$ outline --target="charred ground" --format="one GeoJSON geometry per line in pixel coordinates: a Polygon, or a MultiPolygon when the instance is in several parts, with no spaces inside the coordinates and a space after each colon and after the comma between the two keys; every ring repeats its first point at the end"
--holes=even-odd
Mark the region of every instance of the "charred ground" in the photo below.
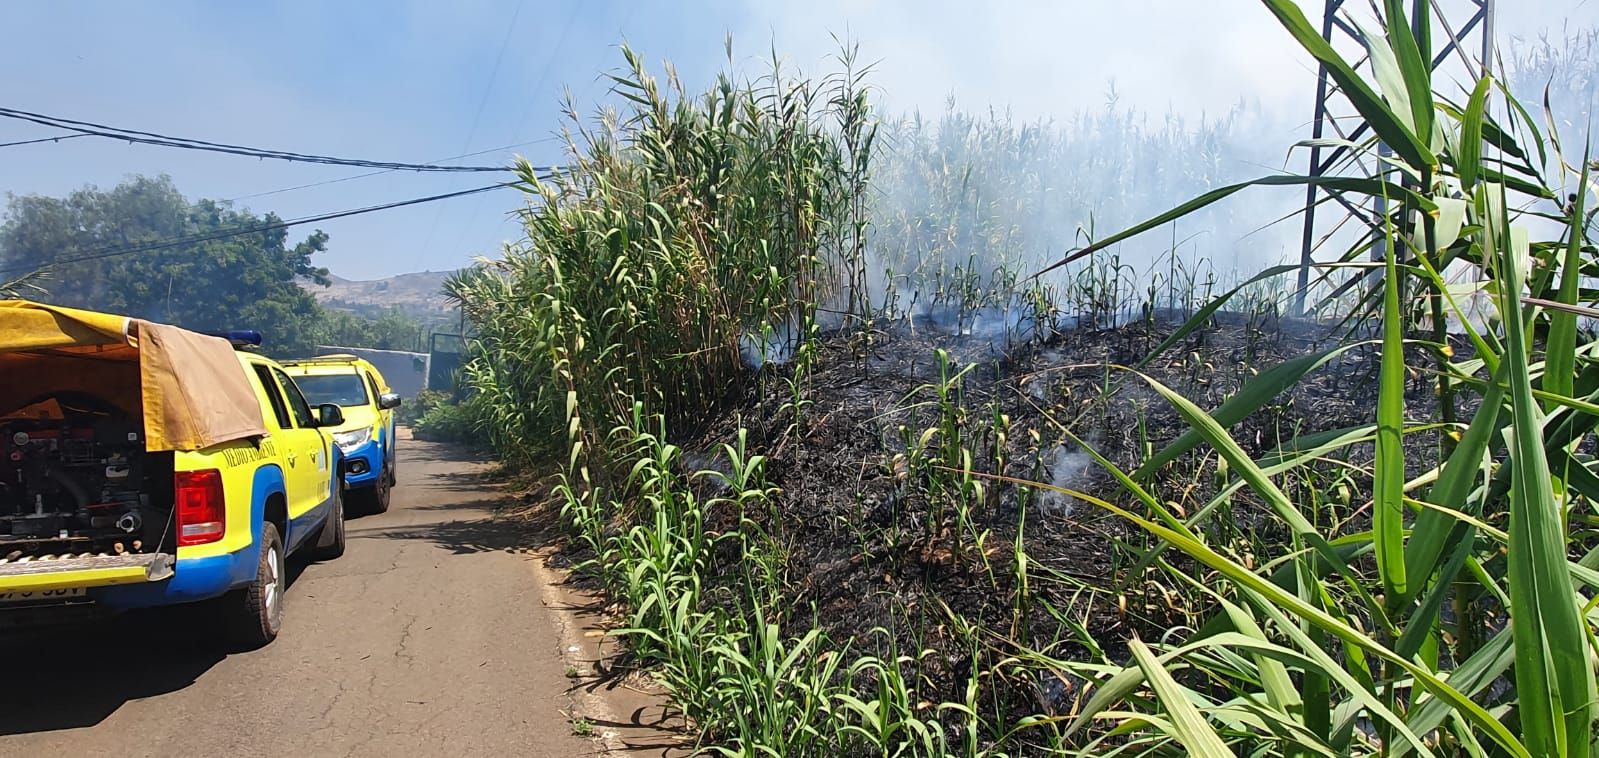
{"type": "MultiPolygon", "coordinates": [[[[733,534],[751,520],[777,544],[785,606],[768,610],[791,636],[815,627],[861,654],[910,656],[925,701],[956,700],[973,665],[986,669],[1016,651],[1039,651],[1064,659],[1123,660],[1128,638],[1161,639],[1176,629],[1199,627],[1213,609],[1146,577],[1137,561],[1155,542],[1120,518],[1067,495],[1006,480],[1049,483],[1131,507],[1136,505],[1107,470],[1071,439],[1072,434],[1128,473],[1190,428],[1182,417],[1131,369],[1181,328],[1179,314],[1158,314],[1111,326],[1084,324],[1017,342],[1014,333],[981,335],[962,323],[898,322],[869,334],[823,338],[796,415],[793,364],[768,363],[734,394],[729,409],[680,438],[677,467],[710,505],[704,526],[713,534],[733,534]],[[951,487],[927,476],[954,467],[913,463],[912,447],[939,447],[945,414],[950,412],[983,489],[971,499],[964,522],[953,513],[951,487]],[[735,445],[742,427],[748,450],[765,452],[771,507],[748,510],[725,498],[726,445],[735,445]],[[941,384],[952,406],[939,402],[941,384]]],[[[1141,371],[1210,410],[1218,407],[1263,369],[1349,344],[1350,325],[1222,314],[1168,346],[1141,371]]],[[[1231,430],[1237,441],[1256,459],[1314,434],[1371,424],[1376,402],[1377,346],[1345,348],[1231,430]]],[[[1343,532],[1369,528],[1371,445],[1357,443],[1338,464],[1316,467],[1324,478],[1295,477],[1279,484],[1317,514],[1340,514],[1343,532]]],[[[1201,531],[1223,549],[1251,561],[1267,547],[1287,545],[1290,536],[1245,489],[1227,501],[1228,517],[1201,531]]],[[[1145,486],[1178,514],[1193,514],[1218,494],[1217,456],[1207,447],[1157,471],[1145,486]]],[[[983,693],[991,708],[1008,715],[1069,712],[1082,682],[1064,674],[1052,680],[1029,676],[983,693]]],[[[748,573],[734,544],[715,552],[707,597],[735,605],[745,594],[748,573]]],[[[1422,415],[1437,405],[1429,373],[1417,370],[1408,389],[1422,415]]],[[[1405,439],[1425,461],[1440,438],[1423,428],[1405,439]]],[[[1174,554],[1162,557],[1203,580],[1203,571],[1174,554]]],[[[567,560],[593,557],[574,546],[567,560]]]]}

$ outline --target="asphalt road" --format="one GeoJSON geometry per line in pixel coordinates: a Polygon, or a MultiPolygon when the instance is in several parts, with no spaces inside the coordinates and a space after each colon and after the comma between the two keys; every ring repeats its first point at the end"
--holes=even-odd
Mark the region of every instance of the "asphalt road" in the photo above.
{"type": "Polygon", "coordinates": [[[480,481],[482,467],[441,446],[406,440],[400,450],[399,481],[389,513],[350,520],[348,553],[336,561],[301,567],[286,595],[284,631],[271,646],[252,652],[231,653],[208,637],[206,609],[164,609],[86,625],[0,635],[0,755],[240,756],[589,755],[599,751],[596,743],[573,735],[569,672],[556,629],[562,621],[542,603],[540,580],[504,529],[488,521],[497,494],[480,481]]]}

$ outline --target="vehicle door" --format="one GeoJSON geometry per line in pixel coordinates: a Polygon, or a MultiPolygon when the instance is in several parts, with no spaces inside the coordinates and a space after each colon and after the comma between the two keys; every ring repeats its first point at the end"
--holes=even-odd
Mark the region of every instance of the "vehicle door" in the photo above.
{"type": "Polygon", "coordinates": [[[250,362],[250,367],[269,403],[271,412],[267,421],[272,460],[283,469],[286,505],[291,515],[301,513],[306,507],[305,502],[314,494],[308,490],[310,480],[301,476],[303,470],[315,467],[304,467],[299,464],[305,458],[306,430],[298,427],[296,415],[289,404],[288,397],[274,374],[272,367],[264,363],[250,362]]]}
{"type": "Polygon", "coordinates": [[[315,414],[295,383],[279,368],[271,367],[270,371],[277,381],[287,401],[294,429],[286,435],[280,449],[288,469],[285,473],[289,504],[288,510],[291,521],[302,517],[329,499],[331,492],[331,457],[328,439],[317,427],[315,414]]]}
{"type": "Polygon", "coordinates": [[[385,467],[392,466],[395,447],[395,409],[384,409],[379,406],[379,400],[382,394],[389,390],[379,384],[371,371],[361,371],[368,386],[371,404],[378,414],[379,421],[378,425],[381,431],[381,442],[385,467]]]}

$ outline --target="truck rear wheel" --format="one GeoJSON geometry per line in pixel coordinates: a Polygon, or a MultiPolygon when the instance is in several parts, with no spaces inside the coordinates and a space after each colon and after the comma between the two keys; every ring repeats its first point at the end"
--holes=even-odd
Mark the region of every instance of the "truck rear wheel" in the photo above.
{"type": "Polygon", "coordinates": [[[353,491],[350,495],[357,498],[360,506],[359,511],[362,515],[372,515],[384,513],[389,509],[392,486],[391,480],[385,475],[380,475],[377,480],[372,486],[353,491]]]}
{"type": "Polygon", "coordinates": [[[276,526],[269,521],[262,525],[259,556],[256,578],[248,585],[224,598],[227,618],[232,638],[241,645],[251,648],[261,647],[273,641],[278,634],[282,623],[282,603],[287,580],[282,541],[276,526]]]}
{"type": "Polygon", "coordinates": [[[315,560],[322,561],[337,559],[344,554],[346,547],[346,536],[344,494],[342,483],[336,483],[333,494],[328,516],[321,529],[311,555],[315,560]]]}
{"type": "Polygon", "coordinates": [[[384,513],[389,509],[393,484],[392,480],[386,473],[379,480],[373,491],[373,513],[384,513]]]}

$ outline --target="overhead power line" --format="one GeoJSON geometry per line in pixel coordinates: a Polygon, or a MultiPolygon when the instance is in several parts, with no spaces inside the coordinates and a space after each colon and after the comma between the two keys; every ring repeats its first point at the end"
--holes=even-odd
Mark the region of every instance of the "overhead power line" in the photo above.
{"type": "Polygon", "coordinates": [[[436,164],[378,161],[276,150],[165,135],[151,132],[124,128],[8,108],[0,107],[0,117],[10,118],[68,131],[83,136],[93,136],[141,144],[203,151],[275,160],[403,171],[458,173],[502,172],[512,170],[504,166],[449,166],[436,164]]]}
{"type": "MultiPolygon", "coordinates": [[[[486,105],[497,77],[508,44],[513,35],[525,0],[518,0],[516,9],[506,27],[504,36],[488,80],[484,88],[466,139],[461,150],[469,150],[478,128],[486,105]]],[[[435,233],[443,211],[442,206],[436,212],[423,243],[418,249],[416,257],[418,261],[431,245],[435,233]]]]}
{"type": "MultiPolygon", "coordinates": [[[[233,202],[345,182],[394,172],[394,169],[384,169],[327,180],[303,184],[229,198],[226,202],[233,202]]],[[[525,141],[460,155],[438,159],[432,162],[439,163],[493,153],[534,144],[553,141],[560,137],[546,137],[538,139],[525,141]]]]}
{"type": "Polygon", "coordinates": [[[70,134],[11,142],[0,143],[0,148],[33,144],[48,142],[58,142],[64,140],[91,136],[86,134],[74,134],[70,134]]]}
{"type": "Polygon", "coordinates": [[[104,248],[79,255],[26,266],[17,266],[0,269],[0,275],[37,268],[87,262],[196,244],[238,236],[258,233],[363,214],[477,194],[516,185],[512,182],[501,182],[470,189],[366,207],[256,225],[240,226],[211,232],[130,245],[104,248]]]}
{"type": "Polygon", "coordinates": [[[489,79],[485,86],[462,150],[469,150],[475,136],[488,100],[498,75],[509,41],[512,37],[525,0],[518,0],[517,6],[510,20],[506,25],[506,32],[494,62],[489,79]]]}
{"type": "MultiPolygon", "coordinates": [[[[553,67],[553,61],[557,59],[570,36],[569,31],[582,4],[576,2],[568,14],[564,25],[557,39],[557,43],[543,63],[539,77],[532,89],[527,94],[528,104],[512,133],[513,138],[520,138],[527,119],[533,111],[547,78],[553,67]]],[[[467,232],[473,225],[480,209],[482,198],[477,198],[472,201],[466,224],[461,228],[461,232],[457,235],[456,243],[458,247],[464,243],[467,232]]]]}

